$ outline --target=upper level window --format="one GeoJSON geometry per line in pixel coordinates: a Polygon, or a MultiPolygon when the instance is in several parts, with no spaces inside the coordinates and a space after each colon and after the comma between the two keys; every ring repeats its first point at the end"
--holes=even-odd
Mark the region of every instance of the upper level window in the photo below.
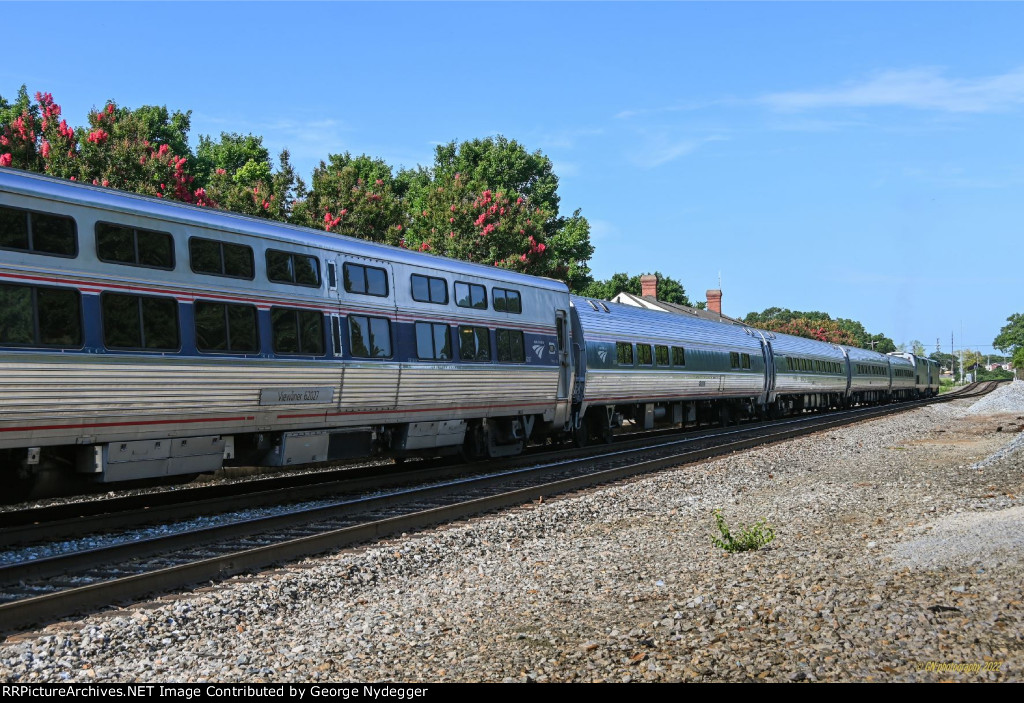
{"type": "Polygon", "coordinates": [[[452,352],[449,329],[448,325],[443,323],[434,323],[416,322],[414,326],[416,338],[417,354],[418,358],[426,360],[452,360],[452,352]]]}
{"type": "Polygon", "coordinates": [[[750,354],[746,353],[741,353],[741,364],[742,368],[747,369],[751,369],[751,359],[750,354]]]}
{"type": "Polygon", "coordinates": [[[655,360],[658,366],[667,366],[670,364],[669,357],[669,351],[668,346],[660,345],[655,345],[655,360]]]}
{"type": "Polygon", "coordinates": [[[175,265],[173,237],[169,233],[142,229],[102,222],[98,222],[95,226],[96,248],[98,257],[101,261],[169,270],[173,270],[175,265]]]}
{"type": "Polygon", "coordinates": [[[521,297],[519,292],[514,290],[504,289],[496,287],[492,289],[493,307],[494,311],[501,311],[520,314],[522,311],[521,297]]]}
{"type": "Polygon", "coordinates": [[[350,345],[352,357],[365,358],[388,358],[392,356],[391,341],[390,321],[385,318],[349,315],[350,345]]]}
{"type": "Polygon", "coordinates": [[[271,316],[273,349],[275,353],[283,354],[324,355],[324,339],[323,314],[318,311],[292,308],[271,307],[271,316]]]}
{"type": "Polygon", "coordinates": [[[67,257],[77,257],[77,234],[75,222],[71,217],[41,213],[4,206],[0,206],[0,248],[18,250],[40,254],[67,257]]]}
{"type": "Polygon", "coordinates": [[[82,329],[80,295],[76,289],[1,284],[0,289],[0,344],[57,347],[80,347],[82,343],[82,329]]]}
{"type": "Polygon", "coordinates": [[[343,266],[343,273],[345,290],[350,293],[378,296],[383,297],[387,296],[389,291],[387,274],[386,269],[345,262],[343,266]]]}
{"type": "Polygon", "coordinates": [[[196,237],[192,237],[189,241],[191,268],[194,272],[250,280],[254,279],[254,262],[253,251],[250,246],[235,244],[196,237]]]}
{"type": "Polygon", "coordinates": [[[448,297],[447,282],[442,278],[415,274],[411,275],[412,296],[415,301],[439,304],[448,304],[448,297]]]}
{"type": "Polygon", "coordinates": [[[454,285],[454,290],[457,306],[485,310],[487,309],[487,305],[486,288],[482,285],[457,282],[454,285]]]}
{"type": "Polygon", "coordinates": [[[617,360],[619,365],[624,365],[633,366],[634,364],[633,348],[631,343],[616,342],[617,360]]]}
{"type": "Polygon", "coordinates": [[[672,347],[672,366],[685,366],[685,348],[681,347],[672,347]]]}
{"type": "Polygon", "coordinates": [[[105,345],[113,349],[140,349],[150,351],[177,351],[180,346],[177,300],[173,298],[104,293],[100,295],[105,345]]]}
{"type": "Polygon", "coordinates": [[[273,282],[284,283],[313,287],[319,287],[321,283],[319,261],[317,257],[298,253],[273,250],[268,250],[266,254],[268,279],[273,282]]]}

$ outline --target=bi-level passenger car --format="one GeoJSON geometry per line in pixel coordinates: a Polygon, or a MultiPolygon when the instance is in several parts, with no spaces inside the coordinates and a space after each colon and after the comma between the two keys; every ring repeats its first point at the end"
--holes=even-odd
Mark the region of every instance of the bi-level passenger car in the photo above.
{"type": "Polygon", "coordinates": [[[103,481],[209,470],[232,456],[275,464],[303,463],[387,448],[398,455],[468,446],[490,455],[518,451],[533,431],[563,429],[569,415],[572,378],[568,352],[569,293],[562,283],[255,219],[0,168],[0,444],[9,465],[25,471],[42,463],[74,467],[103,481]]]}

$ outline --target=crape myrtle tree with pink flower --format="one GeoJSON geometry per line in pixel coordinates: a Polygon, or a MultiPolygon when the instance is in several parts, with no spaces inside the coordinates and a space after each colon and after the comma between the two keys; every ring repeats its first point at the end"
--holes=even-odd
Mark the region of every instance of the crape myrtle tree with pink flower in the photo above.
{"type": "Polygon", "coordinates": [[[360,238],[395,246],[403,246],[408,222],[402,196],[405,189],[395,178],[391,168],[385,161],[364,155],[353,157],[347,153],[331,155],[314,169],[310,191],[304,199],[295,203],[292,223],[323,229],[328,232],[360,238]]]}
{"type": "Polygon", "coordinates": [[[203,136],[194,155],[188,145],[191,112],[169,112],[166,107],[144,106],[133,111],[109,101],[89,112],[86,126],[70,127],[50,94],[36,93],[33,101],[24,85],[12,103],[0,96],[0,166],[18,168],[197,205],[220,208],[398,246],[563,280],[578,291],[591,281],[588,263],[593,253],[587,220],[577,210],[570,218],[559,215],[558,181],[549,158],[500,136],[438,146],[433,166],[395,172],[385,161],[368,156],[330,155],[315,169],[309,192],[290,164],[288,152],[283,151],[275,170],[260,137],[223,132],[218,140],[203,136]]]}
{"type": "Polygon", "coordinates": [[[262,147],[260,138],[223,135],[219,143],[204,137],[199,147],[212,157],[200,161],[187,146],[191,112],[169,112],[166,107],[146,106],[132,110],[110,101],[87,114],[87,126],[70,127],[50,93],[36,93],[33,101],[23,85],[15,101],[10,103],[0,96],[0,165],[202,206],[223,207],[261,217],[286,219],[288,206],[302,186],[289,165],[287,152],[282,153],[281,168],[272,174],[265,148],[256,156],[267,163],[265,168],[254,168],[252,164],[231,165],[231,171],[217,164],[216,153],[226,150],[225,143],[247,139],[262,147]]]}
{"type": "Polygon", "coordinates": [[[437,146],[433,167],[404,172],[400,177],[409,180],[407,199],[410,219],[407,246],[486,264],[566,281],[572,290],[580,291],[591,279],[588,263],[594,251],[589,238],[589,224],[577,209],[570,218],[559,215],[558,181],[550,160],[539,151],[529,152],[516,141],[497,136],[437,146]]]}

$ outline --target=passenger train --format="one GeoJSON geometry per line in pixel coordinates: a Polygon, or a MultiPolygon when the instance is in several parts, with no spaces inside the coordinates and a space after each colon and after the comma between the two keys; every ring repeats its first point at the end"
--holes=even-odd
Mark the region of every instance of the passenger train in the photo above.
{"type": "Polygon", "coordinates": [[[6,486],[27,485],[42,471],[74,473],[102,483],[211,471],[229,464],[284,466],[379,454],[401,457],[462,452],[474,458],[516,455],[530,442],[551,439],[607,440],[626,420],[648,429],[659,423],[721,422],[937,394],[938,369],[934,362],[908,354],[891,355],[571,295],[564,283],[312,230],[4,168],[0,170],[0,466],[6,486]]]}

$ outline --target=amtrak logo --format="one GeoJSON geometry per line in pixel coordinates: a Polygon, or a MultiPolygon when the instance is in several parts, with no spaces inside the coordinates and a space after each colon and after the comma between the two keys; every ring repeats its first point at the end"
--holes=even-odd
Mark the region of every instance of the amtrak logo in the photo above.
{"type": "Polygon", "coordinates": [[[598,349],[598,355],[602,363],[606,362],[608,354],[607,349],[603,347],[598,349]]]}
{"type": "Polygon", "coordinates": [[[533,342],[532,348],[534,352],[538,359],[541,359],[544,351],[547,345],[542,341],[537,341],[533,342]]]}

